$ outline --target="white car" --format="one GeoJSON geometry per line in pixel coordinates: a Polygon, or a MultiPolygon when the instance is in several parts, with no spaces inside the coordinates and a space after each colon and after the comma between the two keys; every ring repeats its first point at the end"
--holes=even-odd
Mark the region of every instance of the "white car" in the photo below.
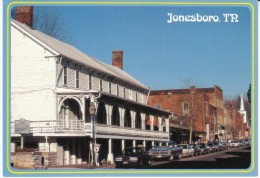
{"type": "Polygon", "coordinates": [[[186,157],[185,156],[187,157],[192,156],[190,157],[194,156],[195,151],[190,144],[180,144],[176,146],[183,148],[182,153],[182,157],[186,157]]]}
{"type": "Polygon", "coordinates": [[[231,141],[230,146],[231,147],[239,147],[240,145],[241,144],[237,141],[231,141]]]}

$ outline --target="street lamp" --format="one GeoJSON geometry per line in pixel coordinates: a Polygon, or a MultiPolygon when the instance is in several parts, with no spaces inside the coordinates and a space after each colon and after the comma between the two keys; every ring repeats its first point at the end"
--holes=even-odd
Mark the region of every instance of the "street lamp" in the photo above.
{"type": "Polygon", "coordinates": [[[94,168],[96,164],[95,159],[95,149],[94,151],[95,145],[95,118],[96,108],[93,102],[90,103],[89,111],[91,116],[92,130],[92,135],[91,133],[92,141],[92,160],[93,162],[92,161],[94,168]]]}

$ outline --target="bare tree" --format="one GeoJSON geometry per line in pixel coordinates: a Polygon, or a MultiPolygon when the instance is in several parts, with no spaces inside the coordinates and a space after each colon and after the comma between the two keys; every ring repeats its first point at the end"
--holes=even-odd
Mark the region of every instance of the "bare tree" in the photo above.
{"type": "MultiPolygon", "coordinates": [[[[41,6],[34,6],[33,23],[33,29],[35,29],[44,33],[59,40],[64,41],[66,38],[65,25],[64,23],[55,9],[47,6],[39,7],[41,6]]],[[[11,18],[16,19],[16,7],[13,7],[11,11],[11,18]]]]}

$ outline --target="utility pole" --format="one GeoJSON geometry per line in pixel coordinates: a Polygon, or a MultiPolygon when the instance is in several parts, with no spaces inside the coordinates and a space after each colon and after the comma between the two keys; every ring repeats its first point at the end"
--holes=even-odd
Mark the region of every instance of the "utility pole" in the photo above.
{"type": "Polygon", "coordinates": [[[192,138],[193,126],[193,93],[196,93],[192,90],[190,90],[191,94],[191,112],[190,123],[190,127],[189,140],[189,144],[193,143],[192,142],[192,138]]]}

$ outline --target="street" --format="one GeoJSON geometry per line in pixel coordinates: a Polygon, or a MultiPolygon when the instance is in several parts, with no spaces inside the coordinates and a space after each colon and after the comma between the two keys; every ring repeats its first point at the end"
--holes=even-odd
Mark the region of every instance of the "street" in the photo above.
{"type": "Polygon", "coordinates": [[[228,150],[212,153],[205,155],[197,156],[186,158],[182,158],[181,160],[167,161],[153,161],[151,166],[146,168],[149,169],[241,169],[245,169],[249,167],[251,162],[251,147],[247,146],[243,146],[245,147],[231,148],[228,150]]]}

